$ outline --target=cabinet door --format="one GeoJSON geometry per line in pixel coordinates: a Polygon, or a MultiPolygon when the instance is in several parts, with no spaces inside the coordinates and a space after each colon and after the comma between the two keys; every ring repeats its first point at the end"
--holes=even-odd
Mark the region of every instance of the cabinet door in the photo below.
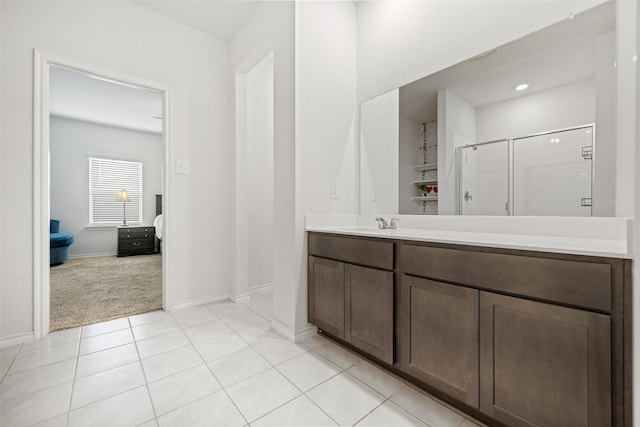
{"type": "Polygon", "coordinates": [[[480,301],[480,340],[481,344],[480,363],[480,409],[495,419],[511,426],[611,426],[611,361],[610,316],[489,293],[481,292],[480,301]]]}
{"type": "Polygon", "coordinates": [[[344,281],[344,263],[317,257],[309,256],[309,278],[308,283],[309,289],[309,322],[316,325],[319,328],[339,338],[344,339],[344,298],[345,294],[344,281]]]}
{"type": "Polygon", "coordinates": [[[393,364],[394,303],[394,278],[392,272],[345,264],[345,340],[349,342],[382,361],[393,364]]]}
{"type": "Polygon", "coordinates": [[[401,369],[422,381],[473,407],[478,407],[478,298],[479,290],[403,275],[402,280],[400,312],[401,332],[400,353],[401,369]]]}

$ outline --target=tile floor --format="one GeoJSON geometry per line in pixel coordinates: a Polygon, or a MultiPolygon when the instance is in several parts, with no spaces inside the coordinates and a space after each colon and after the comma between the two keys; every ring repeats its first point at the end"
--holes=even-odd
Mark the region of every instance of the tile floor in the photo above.
{"type": "Polygon", "coordinates": [[[256,293],[246,305],[222,302],[167,313],[159,311],[53,333],[45,339],[0,349],[0,425],[9,427],[30,426],[336,426],[391,426],[476,427],[475,423],[327,339],[317,335],[299,344],[291,343],[269,328],[272,301],[269,293],[256,293]]]}

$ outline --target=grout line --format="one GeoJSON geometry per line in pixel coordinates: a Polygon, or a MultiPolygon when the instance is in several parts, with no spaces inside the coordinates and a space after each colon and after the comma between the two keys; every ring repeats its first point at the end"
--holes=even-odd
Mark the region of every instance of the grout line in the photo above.
{"type": "Polygon", "coordinates": [[[19,346],[17,350],[11,359],[11,361],[7,367],[0,380],[0,384],[2,384],[3,383],[5,378],[9,375],[9,372],[21,350],[24,345],[24,342],[22,342],[17,346],[19,346]]]}
{"type": "Polygon", "coordinates": [[[69,425],[70,416],[73,399],[75,388],[79,359],[80,355],[79,355],[81,344],[82,329],[80,332],[77,344],[75,360],[73,373],[72,378],[72,383],[71,390],[68,407],[66,414],[67,416],[65,425],[68,427],[69,425]]]}
{"type": "MultiPolygon", "coordinates": [[[[158,426],[158,420],[157,422],[158,416],[156,410],[155,405],[152,398],[150,390],[149,385],[143,363],[142,362],[142,358],[139,351],[137,342],[134,335],[134,341],[133,341],[138,357],[138,362],[142,371],[144,380],[145,381],[145,385],[151,406],[155,421],[158,426]]],[[[133,327],[131,323],[131,320],[127,317],[130,327],[133,336],[133,327]]]]}
{"type": "MultiPolygon", "coordinates": [[[[223,391],[229,400],[234,406],[245,422],[245,425],[250,425],[246,417],[231,397],[224,386],[220,382],[219,380],[211,369],[207,362],[202,355],[195,346],[187,334],[185,334],[181,327],[181,330],[191,344],[191,345],[199,356],[202,361],[204,365],[209,371],[220,386],[222,391],[223,391]]],[[[192,403],[194,402],[189,402],[192,403]]]]}

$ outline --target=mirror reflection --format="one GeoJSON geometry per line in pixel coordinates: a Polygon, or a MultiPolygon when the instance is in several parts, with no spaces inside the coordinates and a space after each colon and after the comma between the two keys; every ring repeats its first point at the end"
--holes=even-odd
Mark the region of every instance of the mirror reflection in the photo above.
{"type": "Polygon", "coordinates": [[[532,34],[365,102],[361,106],[361,213],[504,215],[590,216],[613,216],[615,203],[614,156],[615,20],[614,3],[608,2],[532,34]]]}

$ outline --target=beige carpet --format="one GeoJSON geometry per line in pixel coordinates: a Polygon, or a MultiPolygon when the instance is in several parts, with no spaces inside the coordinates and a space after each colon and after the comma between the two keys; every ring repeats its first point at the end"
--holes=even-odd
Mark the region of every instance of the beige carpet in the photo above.
{"type": "Polygon", "coordinates": [[[162,308],[162,258],[160,254],[123,257],[119,258],[115,256],[69,259],[63,264],[50,268],[50,295],[51,311],[50,332],[114,319],[155,310],[162,308]]]}

